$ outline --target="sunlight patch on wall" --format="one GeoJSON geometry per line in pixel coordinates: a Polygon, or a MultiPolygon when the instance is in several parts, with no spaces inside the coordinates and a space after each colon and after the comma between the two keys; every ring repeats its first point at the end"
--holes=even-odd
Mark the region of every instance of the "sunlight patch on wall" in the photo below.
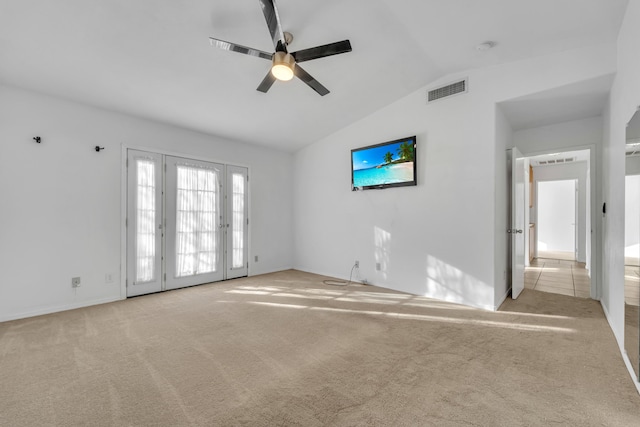
{"type": "Polygon", "coordinates": [[[493,309],[493,287],[456,267],[449,264],[431,255],[428,255],[426,271],[427,275],[426,290],[425,296],[452,302],[468,304],[489,309],[493,309]]]}
{"type": "Polygon", "coordinates": [[[375,251],[374,255],[376,264],[376,268],[386,281],[390,265],[391,241],[391,234],[382,228],[376,226],[374,229],[374,239],[375,251]]]}

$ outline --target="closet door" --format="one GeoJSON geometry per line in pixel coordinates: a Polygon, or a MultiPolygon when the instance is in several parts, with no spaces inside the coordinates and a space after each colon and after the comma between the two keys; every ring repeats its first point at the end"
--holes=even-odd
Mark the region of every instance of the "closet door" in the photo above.
{"type": "Polygon", "coordinates": [[[158,154],[132,150],[128,150],[127,161],[127,184],[128,188],[127,219],[127,297],[162,291],[162,242],[163,238],[162,213],[162,156],[158,154]]]}
{"type": "Polygon", "coordinates": [[[166,290],[223,280],[224,276],[223,259],[223,224],[222,195],[224,188],[224,165],[168,156],[165,158],[166,178],[166,255],[165,259],[166,277],[166,290]]]}
{"type": "Polygon", "coordinates": [[[246,168],[234,166],[227,166],[226,181],[226,222],[225,226],[226,234],[226,279],[248,276],[248,226],[249,222],[248,215],[248,173],[246,168]]]}

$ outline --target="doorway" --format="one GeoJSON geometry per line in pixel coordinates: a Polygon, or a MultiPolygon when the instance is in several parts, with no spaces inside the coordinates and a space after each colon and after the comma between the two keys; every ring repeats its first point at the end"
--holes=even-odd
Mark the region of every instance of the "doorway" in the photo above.
{"type": "Polygon", "coordinates": [[[577,180],[559,180],[557,181],[539,181],[537,187],[537,243],[536,243],[538,258],[576,261],[576,226],[577,180]]]}
{"type": "Polygon", "coordinates": [[[175,289],[248,275],[248,184],[248,173],[246,168],[135,150],[127,150],[127,257],[127,297],[175,289]]]}
{"type": "MultiPolygon", "coordinates": [[[[593,203],[595,190],[591,185],[594,172],[591,167],[593,149],[583,149],[578,151],[558,152],[533,156],[523,155],[524,163],[523,179],[530,184],[525,187],[525,224],[528,232],[524,233],[526,256],[523,268],[524,288],[573,296],[588,298],[596,295],[593,269],[591,243],[591,219],[596,211],[593,203]],[[545,196],[547,183],[563,181],[564,190],[562,198],[545,196]],[[559,222],[563,231],[559,242],[556,230],[559,222]]],[[[513,272],[519,270],[512,259],[510,264],[513,272]]],[[[515,277],[512,281],[512,289],[515,282],[515,277]]],[[[512,209],[516,209],[511,201],[512,209]]]]}

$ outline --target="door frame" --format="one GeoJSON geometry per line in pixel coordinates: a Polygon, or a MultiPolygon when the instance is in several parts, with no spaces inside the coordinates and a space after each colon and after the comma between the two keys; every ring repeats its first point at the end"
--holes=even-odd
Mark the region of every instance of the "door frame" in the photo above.
{"type": "MultiPolygon", "coordinates": [[[[587,224],[591,227],[587,236],[590,241],[590,250],[589,269],[591,282],[590,291],[591,298],[595,300],[600,300],[602,293],[603,270],[602,266],[603,228],[602,222],[597,219],[603,217],[600,210],[602,205],[602,187],[597,185],[597,179],[601,166],[597,159],[601,158],[600,153],[601,148],[593,144],[570,147],[553,147],[539,151],[526,151],[523,147],[522,155],[526,158],[547,154],[586,150],[590,150],[588,176],[589,182],[588,186],[589,192],[588,197],[589,205],[587,208],[590,220],[587,224]]],[[[510,268],[511,262],[509,248],[507,251],[507,264],[510,268]]],[[[509,198],[509,209],[513,208],[512,203],[509,198]]],[[[537,229],[536,231],[536,242],[537,240],[537,229]]],[[[536,246],[536,254],[538,249],[536,246]]]]}
{"type": "MultiPolygon", "coordinates": [[[[243,167],[247,169],[247,174],[251,176],[251,169],[249,165],[245,163],[234,162],[230,163],[226,160],[218,158],[209,157],[198,154],[166,150],[155,147],[123,143],[121,143],[121,150],[120,201],[120,299],[127,299],[127,288],[126,284],[127,276],[127,226],[126,222],[127,218],[127,154],[128,150],[132,150],[145,151],[165,156],[181,157],[206,162],[243,167]]],[[[248,217],[252,218],[251,182],[247,181],[247,206],[248,217]]],[[[252,234],[251,229],[253,222],[251,220],[247,227],[248,239],[248,258],[251,259],[251,252],[252,234]]],[[[251,276],[250,266],[251,262],[247,271],[247,276],[251,276]]]]}

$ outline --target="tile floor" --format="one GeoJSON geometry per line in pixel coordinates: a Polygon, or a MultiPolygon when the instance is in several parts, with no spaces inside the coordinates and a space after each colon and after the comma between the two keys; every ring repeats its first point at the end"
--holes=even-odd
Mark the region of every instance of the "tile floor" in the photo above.
{"type": "MultiPolygon", "coordinates": [[[[525,268],[525,288],[541,291],[585,298],[590,298],[590,279],[584,263],[567,260],[544,258],[537,258],[532,261],[531,266],[525,268]]],[[[640,306],[640,267],[627,265],[625,269],[625,303],[640,306]]]]}
{"type": "Polygon", "coordinates": [[[537,258],[532,261],[531,266],[525,269],[525,288],[541,291],[566,295],[584,298],[590,298],[590,278],[584,264],[579,262],[559,259],[537,258]]]}

